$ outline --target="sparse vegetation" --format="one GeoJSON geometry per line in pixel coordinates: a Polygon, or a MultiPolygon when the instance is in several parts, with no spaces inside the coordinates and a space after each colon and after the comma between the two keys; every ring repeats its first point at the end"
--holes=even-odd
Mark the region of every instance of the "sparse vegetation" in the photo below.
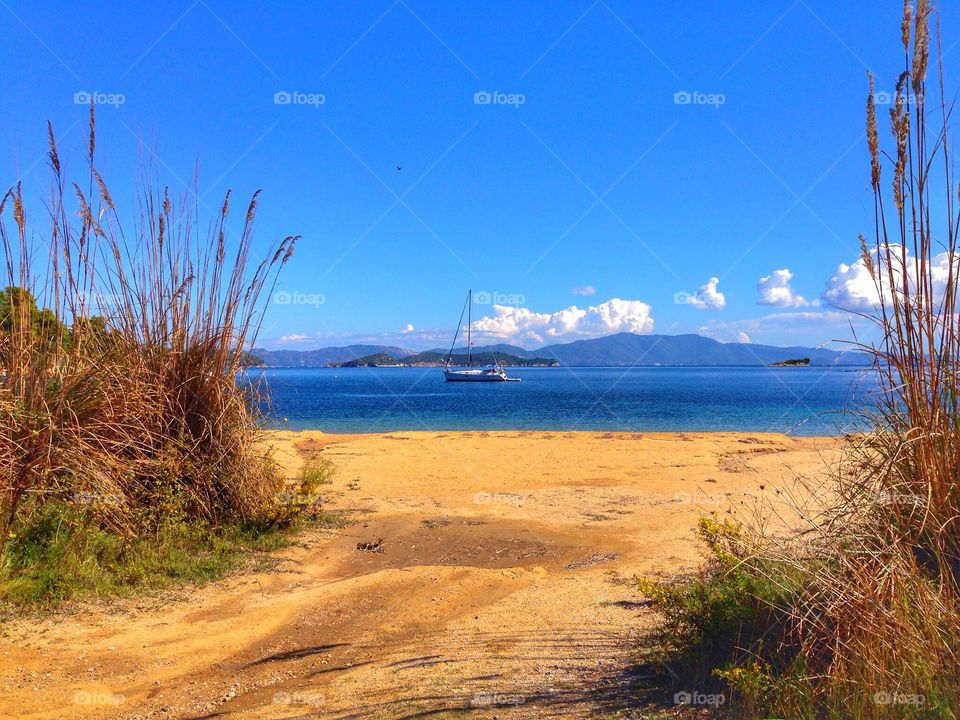
{"type": "Polygon", "coordinates": [[[280,527],[239,523],[213,526],[179,517],[165,517],[149,531],[128,539],[97,525],[90,512],[71,504],[46,503],[29,515],[29,521],[18,523],[18,531],[7,543],[0,564],[0,599],[21,606],[47,606],[71,599],[124,595],[137,590],[154,590],[184,583],[199,584],[219,577],[241,566],[251,551],[271,551],[286,546],[290,538],[280,527]]]}
{"type": "Polygon", "coordinates": [[[949,128],[951,106],[938,63],[938,101],[933,102],[926,80],[931,53],[931,3],[920,0],[914,12],[907,3],[901,32],[906,67],[897,81],[889,118],[894,148],[881,151],[872,76],[867,104],[867,130],[876,221],[872,240],[861,236],[862,261],[874,276],[879,303],[873,319],[881,340],[860,343],[881,379],[881,392],[868,433],[849,437],[845,459],[828,494],[806,486],[804,495],[824,503],[815,509],[790,505],[797,533],[784,538],[765,533],[762,523],[724,526],[711,542],[714,559],[705,574],[680,588],[645,582],[643,587],[666,618],[665,628],[677,642],[664,644],[665,662],[689,675],[693,667],[714,676],[731,698],[724,711],[735,717],[858,718],[957,718],[960,714],[960,537],[960,335],[958,325],[958,215],[949,128]],[[892,165],[891,202],[882,180],[886,158],[892,165]]]}

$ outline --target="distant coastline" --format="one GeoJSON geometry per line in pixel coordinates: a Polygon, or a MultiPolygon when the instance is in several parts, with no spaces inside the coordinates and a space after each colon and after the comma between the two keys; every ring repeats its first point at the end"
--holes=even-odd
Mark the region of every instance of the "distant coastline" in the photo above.
{"type": "MultiPolygon", "coordinates": [[[[748,343],[724,343],[699,335],[640,335],[632,333],[620,333],[603,337],[545,346],[531,351],[508,343],[474,347],[473,360],[474,364],[486,364],[496,360],[505,365],[517,367],[699,367],[772,366],[776,367],[825,366],[865,367],[870,365],[869,355],[854,351],[842,352],[823,348],[781,347],[748,343]],[[798,363],[797,359],[807,360],[805,364],[798,363]]],[[[347,346],[300,350],[254,348],[248,365],[272,368],[373,367],[435,367],[443,364],[450,350],[436,349],[419,352],[395,346],[356,344],[347,346]]],[[[455,364],[465,364],[467,360],[466,348],[455,348],[451,360],[455,364]]]]}

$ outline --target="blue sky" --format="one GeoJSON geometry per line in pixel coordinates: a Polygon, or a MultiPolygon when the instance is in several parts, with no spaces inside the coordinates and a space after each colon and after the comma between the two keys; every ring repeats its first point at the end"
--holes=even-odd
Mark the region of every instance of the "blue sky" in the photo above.
{"type": "MultiPolygon", "coordinates": [[[[467,287],[478,291],[478,332],[531,347],[624,329],[661,333],[702,332],[724,340],[813,345],[849,335],[849,318],[833,304],[862,308],[870,303],[856,267],[857,233],[871,230],[872,208],[863,124],[868,67],[878,76],[878,89],[891,88],[900,67],[900,2],[628,2],[624,0],[462,3],[426,1],[248,3],[189,0],[161,4],[91,3],[85,6],[3,0],[0,4],[3,112],[0,116],[0,156],[7,186],[21,176],[36,209],[47,191],[45,122],[51,119],[71,167],[81,176],[87,94],[98,93],[98,149],[114,196],[133,196],[140,136],[155,144],[162,179],[180,192],[199,161],[201,207],[216,208],[228,187],[243,197],[263,187],[257,242],[262,251],[288,233],[304,236],[267,312],[261,344],[301,348],[370,340],[418,348],[444,345],[456,323],[467,287]]],[[[948,78],[960,59],[957,12],[948,7],[941,20],[948,78]]]]}

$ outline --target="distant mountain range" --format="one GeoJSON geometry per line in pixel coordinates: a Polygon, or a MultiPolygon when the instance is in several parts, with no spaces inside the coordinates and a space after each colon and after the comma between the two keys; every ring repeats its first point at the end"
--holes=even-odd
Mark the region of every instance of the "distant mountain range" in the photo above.
{"type": "MultiPolygon", "coordinates": [[[[436,351],[426,351],[400,358],[384,353],[379,353],[340,363],[332,363],[332,367],[384,367],[417,366],[421,367],[440,366],[446,363],[447,354],[436,351]]],[[[541,367],[558,366],[559,362],[553,358],[533,357],[522,357],[498,351],[486,351],[475,349],[471,357],[464,351],[449,356],[452,365],[466,365],[470,363],[477,365],[499,364],[505,367],[541,367]]]]}
{"type": "Polygon", "coordinates": [[[271,350],[256,348],[251,354],[262,360],[267,367],[319,367],[356,360],[368,356],[379,354],[387,355],[394,358],[402,358],[416,353],[413,351],[393,346],[356,344],[342,347],[330,347],[313,350],[300,351],[296,350],[271,350]]]}
{"type": "MultiPolygon", "coordinates": [[[[861,366],[869,364],[869,359],[861,353],[799,347],[781,347],[748,343],[724,343],[699,335],[639,335],[631,333],[620,333],[599,338],[550,345],[534,350],[527,350],[513,345],[501,344],[474,347],[474,354],[493,352],[527,359],[544,358],[555,360],[564,366],[760,366],[801,358],[809,358],[811,366],[841,365],[846,366],[861,366]]],[[[438,349],[421,353],[399,347],[363,344],[303,351],[254,349],[252,354],[269,367],[319,367],[348,362],[375,355],[384,355],[400,360],[415,355],[438,354],[445,357],[448,349],[438,349]]],[[[454,353],[465,354],[466,348],[456,348],[454,353]]]]}

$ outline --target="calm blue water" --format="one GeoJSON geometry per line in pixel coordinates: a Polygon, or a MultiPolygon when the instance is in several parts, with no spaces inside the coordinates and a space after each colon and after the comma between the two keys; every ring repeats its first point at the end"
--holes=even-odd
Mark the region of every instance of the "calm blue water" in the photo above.
{"type": "Polygon", "coordinates": [[[254,383],[266,382],[270,400],[266,409],[268,426],[292,429],[317,429],[329,432],[377,432],[401,430],[562,430],[643,431],[770,431],[804,435],[836,434],[854,429],[854,418],[849,414],[871,401],[876,385],[875,374],[862,369],[733,367],[727,368],[511,368],[508,373],[523,379],[518,383],[446,383],[439,368],[272,369],[251,371],[247,378],[254,383]]]}

